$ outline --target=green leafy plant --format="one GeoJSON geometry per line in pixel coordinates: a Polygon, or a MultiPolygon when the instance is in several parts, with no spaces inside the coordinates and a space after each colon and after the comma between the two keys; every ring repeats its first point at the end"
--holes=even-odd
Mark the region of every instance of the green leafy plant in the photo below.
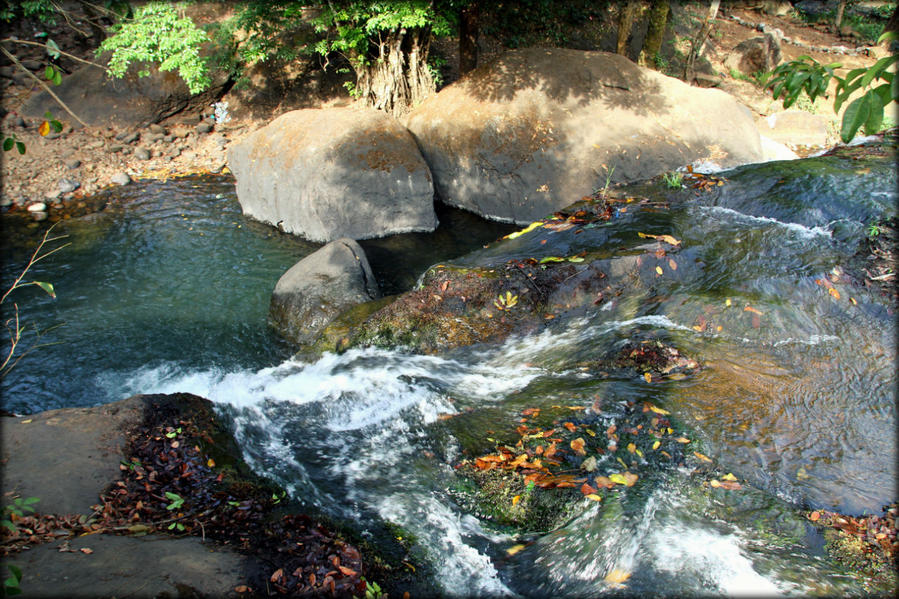
{"type": "Polygon", "coordinates": [[[672,171],[664,173],[663,178],[665,185],[669,189],[680,189],[684,188],[683,179],[683,174],[679,172],[675,171],[672,171]]]}
{"type": "Polygon", "coordinates": [[[11,136],[7,136],[4,140],[3,145],[3,150],[6,152],[12,150],[14,146],[20,154],[23,155],[26,153],[26,147],[24,142],[18,140],[17,136],[13,133],[11,136]]]}
{"type": "Polygon", "coordinates": [[[387,596],[382,592],[380,587],[377,583],[365,580],[363,576],[361,581],[364,581],[366,586],[365,591],[364,599],[381,599],[387,596]]]}
{"type": "Polygon", "coordinates": [[[33,505],[41,500],[37,497],[19,498],[14,499],[12,504],[4,506],[3,511],[3,518],[0,522],[1,525],[14,532],[17,528],[13,519],[24,517],[26,514],[35,512],[33,505]]]}
{"type": "MultiPolygon", "coordinates": [[[[178,5],[165,2],[150,2],[134,10],[133,18],[120,21],[110,28],[112,35],[102,42],[96,53],[111,52],[108,68],[111,75],[120,78],[126,74],[132,62],[157,64],[160,71],[177,71],[193,95],[208,89],[211,83],[207,61],[200,53],[201,44],[210,40],[208,35],[189,18],[179,16],[178,5]]],[[[150,72],[146,67],[137,72],[140,77],[148,76],[150,72]]]]}
{"type": "Polygon", "coordinates": [[[504,294],[500,294],[496,300],[494,300],[494,304],[497,309],[501,311],[508,311],[518,303],[518,295],[513,295],[511,291],[508,291],[504,294]]]}
{"type": "MultiPolygon", "coordinates": [[[[840,68],[840,63],[821,64],[808,56],[802,56],[795,60],[781,65],[775,69],[767,86],[772,89],[774,100],[783,97],[783,107],[789,108],[805,93],[813,102],[817,97],[825,95],[829,82],[834,78],[837,82],[833,110],[838,113],[845,102],[858,91],[865,91],[847,106],[842,119],[840,135],[844,142],[851,140],[861,128],[870,135],[883,129],[885,108],[890,102],[899,101],[899,77],[887,69],[899,60],[899,56],[892,55],[880,59],[872,67],[851,69],[844,78],[835,75],[835,69],[840,68]]],[[[886,32],[880,38],[878,42],[897,40],[896,32],[886,32]]]]}
{"type": "Polygon", "coordinates": [[[175,493],[165,491],[165,497],[172,502],[165,508],[170,511],[182,507],[184,500],[181,496],[175,493]]]}
{"type": "Polygon", "coordinates": [[[867,228],[866,233],[867,237],[872,238],[876,237],[880,235],[881,231],[880,227],[876,224],[872,224],[867,228]]]}
{"type": "Polygon", "coordinates": [[[12,596],[21,594],[22,592],[20,585],[22,578],[22,570],[17,566],[13,564],[7,564],[7,568],[9,572],[9,576],[4,580],[3,589],[3,594],[7,596],[12,596]]]}

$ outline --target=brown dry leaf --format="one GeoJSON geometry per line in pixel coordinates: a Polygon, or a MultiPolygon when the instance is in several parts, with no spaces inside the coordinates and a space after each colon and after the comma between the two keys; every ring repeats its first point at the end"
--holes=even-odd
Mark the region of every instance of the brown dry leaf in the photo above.
{"type": "Polygon", "coordinates": [[[280,580],[284,578],[283,568],[279,568],[274,572],[270,578],[270,581],[274,583],[278,583],[280,580]]]}
{"type": "Polygon", "coordinates": [[[748,305],[744,307],[744,311],[749,312],[750,312],[759,316],[762,316],[763,314],[762,312],[748,305]]]}
{"type": "Polygon", "coordinates": [[[593,494],[597,493],[597,490],[592,487],[587,483],[585,483],[581,486],[581,490],[582,494],[587,495],[593,494]]]}
{"type": "MultiPolygon", "coordinates": [[[[680,443],[686,444],[691,442],[690,440],[684,437],[679,437],[674,440],[680,443]]],[[[669,433],[670,435],[670,430],[669,433]]]]}
{"type": "Polygon", "coordinates": [[[669,268],[673,271],[677,271],[677,264],[673,259],[669,259],[668,264],[669,268]]]}
{"type": "Polygon", "coordinates": [[[712,462],[712,459],[705,455],[701,453],[694,451],[694,455],[701,460],[707,462],[712,462]]]}
{"type": "Polygon", "coordinates": [[[570,446],[573,451],[579,455],[587,455],[584,449],[585,443],[584,438],[580,437],[575,439],[570,442],[570,446]]]}
{"type": "Polygon", "coordinates": [[[93,550],[85,547],[80,549],[81,552],[88,555],[93,553],[93,550]]]}
{"type": "Polygon", "coordinates": [[[440,285],[441,292],[445,292],[448,286],[449,282],[450,281],[445,281],[440,285]]]}
{"type": "Polygon", "coordinates": [[[338,566],[338,568],[342,574],[349,577],[356,576],[357,572],[354,570],[350,568],[343,566],[338,566]]]}
{"type": "Polygon", "coordinates": [[[606,476],[598,476],[594,478],[595,484],[599,487],[605,488],[609,489],[614,487],[614,483],[606,476]]]}
{"type": "Polygon", "coordinates": [[[250,588],[246,585],[239,585],[234,588],[234,592],[241,593],[245,593],[250,592],[250,588]]]}
{"type": "Polygon", "coordinates": [[[624,477],[626,486],[629,487],[633,486],[639,478],[637,475],[627,471],[621,474],[624,477]]]}

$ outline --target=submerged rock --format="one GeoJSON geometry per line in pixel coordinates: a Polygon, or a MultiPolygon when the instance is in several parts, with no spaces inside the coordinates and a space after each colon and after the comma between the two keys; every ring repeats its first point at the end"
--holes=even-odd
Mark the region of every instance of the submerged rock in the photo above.
{"type": "Polygon", "coordinates": [[[352,306],[380,298],[380,292],[364,252],[353,239],[343,238],[330,243],[298,262],[280,278],[273,292],[270,305],[270,322],[282,336],[293,342],[302,344],[311,342],[333,319],[352,306]]]}

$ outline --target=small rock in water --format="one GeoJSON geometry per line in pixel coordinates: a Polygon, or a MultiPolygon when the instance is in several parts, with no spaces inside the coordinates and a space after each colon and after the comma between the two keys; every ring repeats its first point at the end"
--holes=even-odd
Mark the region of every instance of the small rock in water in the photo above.
{"type": "Polygon", "coordinates": [[[130,177],[127,173],[121,172],[117,172],[110,177],[110,181],[114,184],[121,185],[128,185],[131,181],[130,177]]]}
{"type": "Polygon", "coordinates": [[[81,161],[77,159],[71,159],[66,161],[65,165],[68,169],[72,170],[76,169],[81,166],[81,161]]]}
{"type": "Polygon", "coordinates": [[[210,123],[205,121],[200,123],[196,127],[196,131],[201,134],[210,133],[213,129],[213,125],[210,123]]]}
{"type": "Polygon", "coordinates": [[[72,192],[76,190],[80,187],[80,183],[74,180],[64,178],[58,183],[60,193],[68,193],[72,192]]]}
{"type": "Polygon", "coordinates": [[[33,213],[38,212],[45,212],[48,206],[43,202],[36,202],[29,205],[27,209],[28,211],[33,213]]]}
{"type": "Polygon", "coordinates": [[[32,215],[35,221],[40,221],[44,220],[48,218],[48,216],[47,212],[33,212],[32,215]]]}
{"type": "Polygon", "coordinates": [[[145,148],[139,147],[135,149],[134,154],[135,158],[142,160],[149,160],[151,156],[150,152],[145,148]]]}

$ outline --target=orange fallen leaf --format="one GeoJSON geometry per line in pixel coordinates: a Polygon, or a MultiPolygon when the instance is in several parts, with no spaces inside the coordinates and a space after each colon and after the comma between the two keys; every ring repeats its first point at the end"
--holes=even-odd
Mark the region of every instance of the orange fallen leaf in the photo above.
{"type": "Polygon", "coordinates": [[[675,441],[676,441],[684,444],[692,442],[690,440],[686,438],[681,436],[681,437],[676,438],[675,441]]]}
{"type": "Polygon", "coordinates": [[[43,137],[49,134],[50,130],[50,123],[46,120],[41,123],[38,129],[39,135],[43,137]]]}
{"type": "Polygon", "coordinates": [[[815,522],[816,521],[820,518],[821,514],[817,511],[813,511],[808,517],[811,521],[815,522]]]}
{"type": "Polygon", "coordinates": [[[763,314],[762,312],[748,305],[744,307],[744,311],[750,312],[759,316],[762,316],[763,314]]]}
{"type": "Polygon", "coordinates": [[[647,381],[645,382],[651,383],[652,381],[652,377],[651,373],[647,372],[645,374],[644,372],[643,378],[647,381]]]}
{"type": "Polygon", "coordinates": [[[343,566],[338,566],[338,568],[343,575],[348,576],[354,576],[358,573],[356,571],[350,568],[343,566]]]}
{"type": "Polygon", "coordinates": [[[270,578],[271,582],[275,583],[279,582],[280,579],[284,578],[284,576],[283,569],[280,568],[274,572],[270,578]]]}
{"type": "Polygon", "coordinates": [[[669,259],[668,264],[670,269],[674,271],[678,270],[677,269],[677,264],[673,259],[669,259]]]}
{"type": "Polygon", "coordinates": [[[832,287],[831,286],[828,290],[829,294],[835,298],[837,300],[841,299],[840,298],[840,294],[838,290],[832,287]]]}
{"type": "Polygon", "coordinates": [[[629,579],[632,573],[616,568],[607,574],[604,578],[605,582],[616,585],[620,585],[629,579]]]}
{"type": "Polygon", "coordinates": [[[705,455],[701,453],[694,451],[694,455],[701,460],[707,462],[712,462],[712,459],[705,455]]]}
{"type": "Polygon", "coordinates": [[[581,487],[581,492],[585,495],[594,494],[598,491],[595,488],[591,487],[588,483],[584,483],[581,487]]]}
{"type": "Polygon", "coordinates": [[[512,505],[515,506],[520,500],[521,495],[514,495],[512,499],[512,505]]]}
{"type": "Polygon", "coordinates": [[[250,587],[246,585],[239,585],[234,588],[234,592],[241,593],[246,593],[250,591],[250,587]]]}
{"type": "Polygon", "coordinates": [[[93,550],[85,547],[86,548],[81,548],[80,551],[85,554],[92,554],[93,552],[93,550]]]}
{"type": "Polygon", "coordinates": [[[565,428],[571,432],[573,432],[576,430],[576,426],[572,423],[570,422],[566,422],[562,424],[565,428]]]}
{"type": "Polygon", "coordinates": [[[211,468],[215,467],[215,461],[211,458],[210,457],[207,461],[207,465],[210,469],[211,468]]]}
{"type": "Polygon", "coordinates": [[[584,438],[580,437],[575,439],[570,442],[570,447],[579,455],[587,455],[584,449],[585,443],[584,438]]]}

